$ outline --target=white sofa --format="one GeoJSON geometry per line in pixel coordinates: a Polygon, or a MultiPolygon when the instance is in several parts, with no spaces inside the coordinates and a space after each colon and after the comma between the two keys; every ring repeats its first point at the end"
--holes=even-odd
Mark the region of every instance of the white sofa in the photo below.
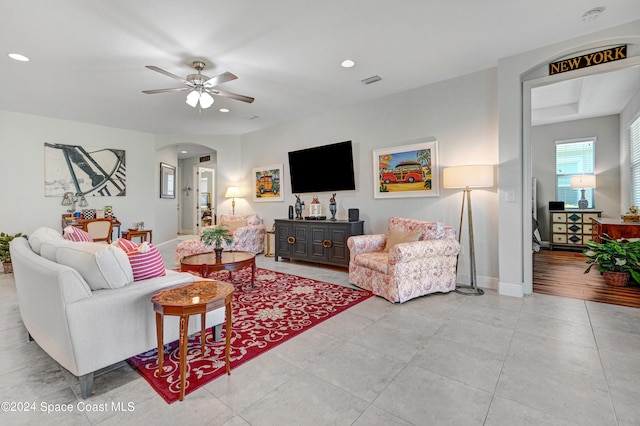
{"type": "MultiPolygon", "coordinates": [[[[101,244],[97,243],[72,243],[62,239],[58,232],[49,228],[41,228],[27,239],[17,238],[11,242],[10,247],[20,312],[21,316],[30,338],[63,367],[79,378],[82,399],[91,396],[94,375],[96,371],[157,347],[155,314],[151,300],[153,293],[173,285],[192,282],[195,278],[189,274],[166,270],[166,275],[128,283],[118,288],[92,290],[88,282],[95,283],[96,277],[87,272],[90,268],[79,268],[82,272],[52,260],[61,254],[60,246],[68,248],[70,244],[101,244]]],[[[164,342],[176,341],[179,336],[179,319],[174,316],[165,316],[164,321],[164,342]]],[[[225,321],[224,308],[207,313],[206,324],[208,328],[214,326],[215,338],[220,339],[221,325],[225,321]]],[[[190,316],[188,332],[193,333],[200,330],[200,316],[190,316]]],[[[112,281],[118,281],[121,271],[112,271],[112,281]]],[[[103,245],[104,249],[124,251],[103,245]]]]}

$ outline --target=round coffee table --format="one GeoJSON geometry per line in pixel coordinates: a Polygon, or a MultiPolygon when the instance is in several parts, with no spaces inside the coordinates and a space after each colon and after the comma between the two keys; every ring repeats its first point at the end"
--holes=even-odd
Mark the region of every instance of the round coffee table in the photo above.
{"type": "Polygon", "coordinates": [[[222,251],[222,258],[218,259],[214,252],[200,253],[184,257],[181,261],[180,271],[185,272],[190,271],[199,273],[203,277],[207,278],[211,274],[215,272],[225,270],[229,271],[229,280],[232,281],[232,272],[238,271],[248,266],[252,267],[251,284],[252,288],[254,285],[256,264],[255,263],[255,254],[250,252],[240,251],[222,251]]]}

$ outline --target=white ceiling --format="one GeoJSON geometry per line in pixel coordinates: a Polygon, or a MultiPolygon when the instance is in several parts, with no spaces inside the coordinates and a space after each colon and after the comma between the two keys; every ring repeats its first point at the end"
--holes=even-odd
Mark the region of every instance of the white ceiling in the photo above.
{"type": "Polygon", "coordinates": [[[498,59],[574,37],[640,19],[639,0],[599,0],[595,3],[582,0],[272,0],[265,1],[245,0],[171,0],[3,0],[0,5],[0,109],[161,134],[241,134],[252,131],[496,66],[498,59]],[[181,77],[191,73],[194,58],[207,62],[206,75],[213,76],[229,70],[240,78],[220,85],[220,89],[255,97],[253,105],[218,97],[213,107],[202,112],[185,105],[185,92],[148,95],[141,90],[179,87],[181,83],[144,67],[153,64],[181,77]],[[593,6],[606,6],[604,13],[593,22],[583,22],[579,17],[593,6]],[[26,63],[13,61],[5,55],[14,51],[32,59],[26,63]],[[356,60],[356,66],[345,70],[338,65],[345,58],[356,60]],[[360,80],[376,75],[383,77],[381,81],[367,86],[360,80]],[[218,112],[222,106],[232,110],[228,113],[218,112]]]}
{"type": "Polygon", "coordinates": [[[567,80],[544,86],[533,88],[531,92],[532,114],[532,126],[580,119],[619,114],[632,97],[640,88],[640,67],[636,66],[611,72],[594,74],[579,78],[567,80]]]}

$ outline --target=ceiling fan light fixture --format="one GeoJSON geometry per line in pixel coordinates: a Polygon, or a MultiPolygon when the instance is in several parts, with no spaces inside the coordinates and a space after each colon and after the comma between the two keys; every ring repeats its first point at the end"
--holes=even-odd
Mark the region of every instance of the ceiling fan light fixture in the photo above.
{"type": "Polygon", "coordinates": [[[203,92],[200,96],[200,100],[199,98],[201,108],[206,109],[210,107],[214,103],[214,99],[213,98],[209,93],[205,92],[203,92]]]}
{"type": "Polygon", "coordinates": [[[197,90],[193,90],[187,95],[186,102],[189,106],[196,108],[198,101],[200,99],[200,95],[197,90]]]}

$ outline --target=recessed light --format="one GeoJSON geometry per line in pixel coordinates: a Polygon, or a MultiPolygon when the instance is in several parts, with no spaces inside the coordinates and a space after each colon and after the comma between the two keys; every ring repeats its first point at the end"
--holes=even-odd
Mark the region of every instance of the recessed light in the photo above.
{"type": "Polygon", "coordinates": [[[228,113],[230,110],[226,108],[222,108],[218,111],[225,113],[228,113]]]}
{"type": "Polygon", "coordinates": [[[182,154],[186,154],[189,152],[186,150],[181,150],[180,153],[182,154]]]}
{"type": "Polygon", "coordinates": [[[598,17],[605,9],[605,7],[596,7],[588,11],[581,16],[581,20],[584,22],[589,22],[593,21],[598,18],[598,17]]]}
{"type": "Polygon", "coordinates": [[[7,55],[9,56],[9,57],[17,61],[26,62],[30,60],[29,58],[23,55],[15,53],[11,53],[7,55]]]}
{"type": "Polygon", "coordinates": [[[353,60],[347,59],[341,63],[341,66],[344,68],[350,68],[354,66],[355,66],[355,62],[353,60]]]}

